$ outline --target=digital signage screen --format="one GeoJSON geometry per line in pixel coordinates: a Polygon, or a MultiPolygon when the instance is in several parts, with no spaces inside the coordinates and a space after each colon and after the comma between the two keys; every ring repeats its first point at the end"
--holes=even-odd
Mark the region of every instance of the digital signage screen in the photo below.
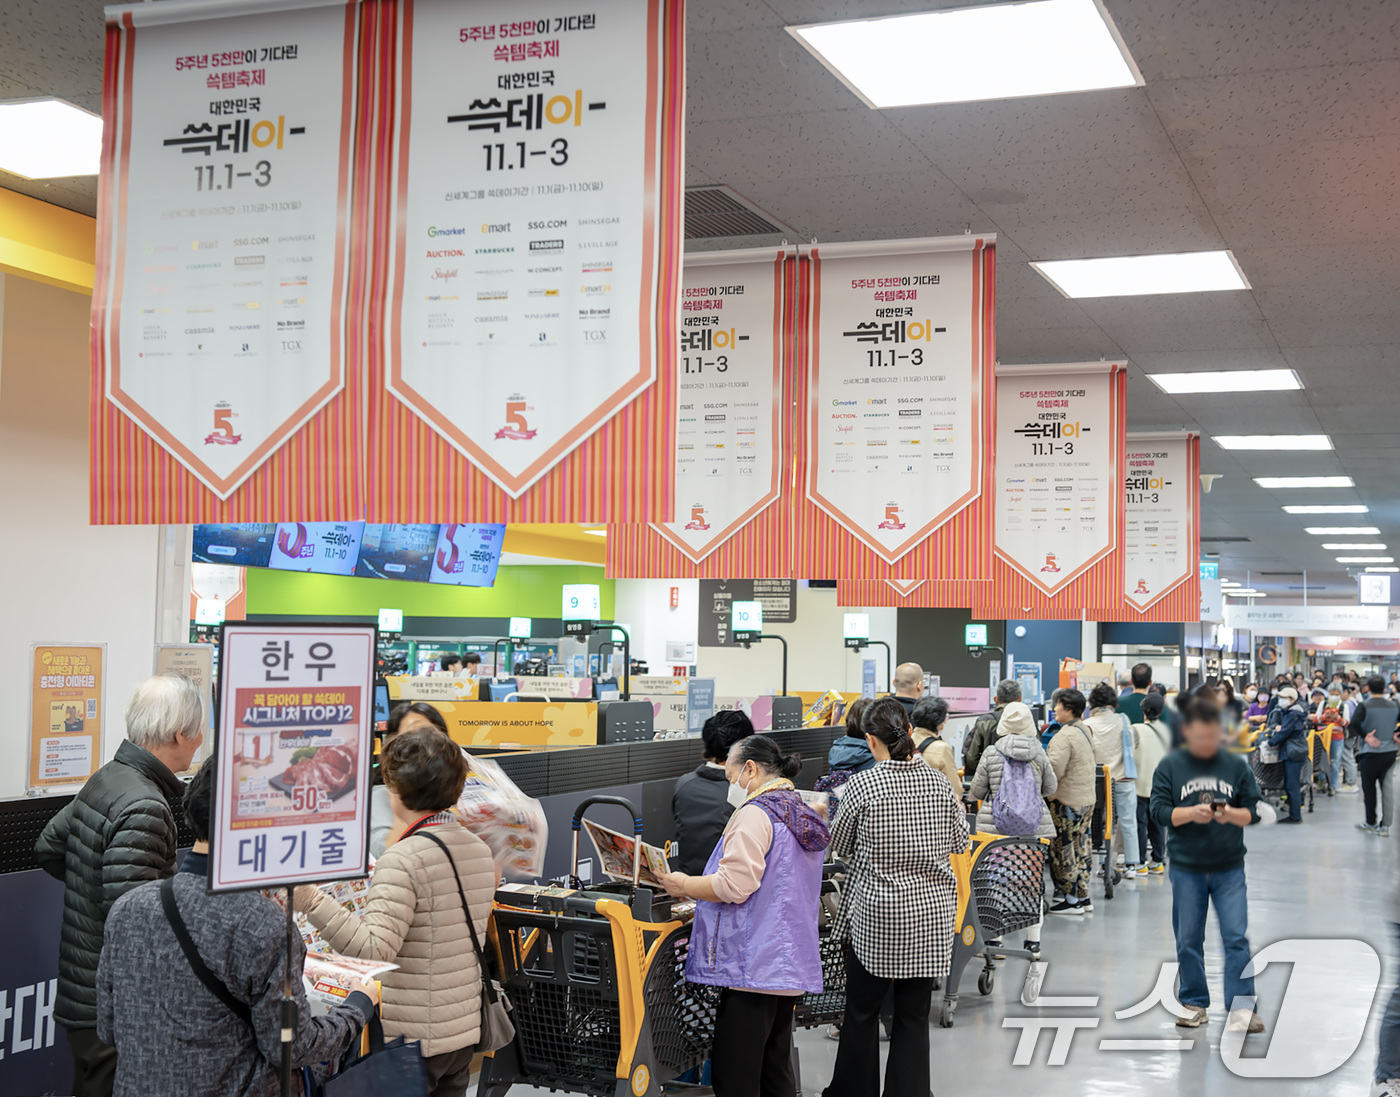
{"type": "Polygon", "coordinates": [[[505,524],[444,524],[440,528],[429,581],[433,583],[479,587],[488,587],[494,585],[503,544],[505,524]]]}
{"type": "Polygon", "coordinates": [[[198,524],[193,527],[193,562],[249,567],[268,567],[277,527],[270,523],[250,523],[246,524],[198,524]]]}
{"type": "Polygon", "coordinates": [[[363,523],[278,523],[269,567],[279,570],[289,570],[348,576],[353,574],[358,560],[363,523]]]}
{"type": "Polygon", "coordinates": [[[359,559],[353,573],[359,577],[404,580],[426,582],[430,580],[440,529],[439,524],[366,524],[361,542],[359,559]]]}

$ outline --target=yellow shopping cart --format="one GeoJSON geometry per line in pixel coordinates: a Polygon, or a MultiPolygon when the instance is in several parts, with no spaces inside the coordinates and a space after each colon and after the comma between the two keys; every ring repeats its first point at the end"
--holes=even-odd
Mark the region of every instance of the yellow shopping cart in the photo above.
{"type": "MultiPolygon", "coordinates": [[[[638,884],[641,846],[638,842],[632,882],[587,889],[509,886],[497,892],[493,921],[501,981],[512,1004],[516,1039],[484,1061],[478,1097],[503,1097],[516,1084],[602,1097],[657,1097],[665,1083],[710,1058],[719,989],[686,983],[685,968],[693,908],[638,884]]],[[[597,796],[583,800],[573,816],[574,847],[572,880],[577,881],[578,835],[583,815],[592,805],[607,803],[627,808],[640,838],[642,819],[631,803],[619,797],[597,796]]]]}

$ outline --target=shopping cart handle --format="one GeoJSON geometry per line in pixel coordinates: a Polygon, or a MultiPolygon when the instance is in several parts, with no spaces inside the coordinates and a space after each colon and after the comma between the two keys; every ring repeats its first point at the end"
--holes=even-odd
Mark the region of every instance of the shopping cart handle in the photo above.
{"type": "Polygon", "coordinates": [[[642,846],[643,820],[633,804],[625,798],[608,795],[600,795],[587,798],[576,808],[572,821],[572,866],[570,874],[570,881],[573,886],[578,887],[579,837],[583,816],[590,807],[600,804],[609,804],[618,806],[627,810],[633,818],[635,839],[633,853],[632,886],[634,893],[639,884],[642,846]]]}
{"type": "Polygon", "coordinates": [[[608,804],[625,808],[633,818],[634,826],[634,833],[639,836],[643,833],[643,819],[633,804],[628,800],[622,797],[607,795],[600,795],[587,798],[579,804],[574,813],[572,821],[572,830],[576,832],[581,829],[583,816],[589,808],[599,804],[608,804]]]}

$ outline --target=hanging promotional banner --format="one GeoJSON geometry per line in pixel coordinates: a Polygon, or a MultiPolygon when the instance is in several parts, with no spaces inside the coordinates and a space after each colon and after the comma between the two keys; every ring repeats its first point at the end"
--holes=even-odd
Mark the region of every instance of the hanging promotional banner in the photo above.
{"type": "Polygon", "coordinates": [[[102,763],[102,733],[105,716],[105,644],[38,644],[30,644],[29,763],[26,789],[83,784],[102,763]]]}
{"type": "Polygon", "coordinates": [[[897,561],[980,495],[983,471],[983,376],[990,347],[993,300],[986,238],[967,237],[814,247],[811,358],[807,394],[806,497],[889,565],[897,561]]]}
{"type": "Polygon", "coordinates": [[[1097,363],[997,366],[995,447],[996,451],[993,496],[995,512],[995,558],[992,584],[972,608],[981,615],[1070,617],[1117,612],[1122,606],[1125,431],[1125,372],[1122,364],[1097,363]]]}
{"type": "Polygon", "coordinates": [[[1197,620],[1199,601],[1199,436],[1188,432],[1127,434],[1124,490],[1124,595],[1129,619],[1141,619],[1141,615],[1160,608],[1166,615],[1157,619],[1177,621],[1197,620]]]}
{"type": "Polygon", "coordinates": [[[788,482],[791,422],[785,411],[787,394],[785,302],[796,262],[780,249],[696,253],[687,256],[683,275],[681,326],[675,365],[677,381],[674,470],[678,516],[675,522],[610,526],[608,541],[609,577],[777,576],[790,574],[791,510],[772,506],[783,496],[788,482]]]}
{"type": "Polygon", "coordinates": [[[293,625],[225,625],[219,658],[219,738],[210,878],[211,891],[277,887],[366,876],[369,863],[368,837],[376,640],[375,626],[293,625]]]}
{"type": "MultiPolygon", "coordinates": [[[[94,521],[189,521],[200,505],[198,484],[224,502],[340,393],[345,383],[348,259],[356,89],[357,4],[343,0],[300,0],[285,5],[258,0],[212,4],[169,0],[163,4],[109,7],[97,280],[93,301],[95,405],[108,401],[194,477],[145,502],[133,498],[142,449],[106,415],[94,443],[94,521]]],[[[305,515],[316,503],[355,506],[356,417],[328,417],[293,459],[294,509],[305,515]]]]}
{"type": "MultiPolygon", "coordinates": [[[[525,12],[507,0],[401,0],[400,68],[386,337],[387,390],[514,500],[657,380],[659,349],[673,346],[681,239],[676,210],[679,175],[671,161],[679,152],[680,3],[604,0],[585,7],[549,0],[525,12]]],[[[607,459],[634,477],[656,476],[629,440],[607,459]]],[[[646,518],[672,517],[657,506],[646,518]]]]}

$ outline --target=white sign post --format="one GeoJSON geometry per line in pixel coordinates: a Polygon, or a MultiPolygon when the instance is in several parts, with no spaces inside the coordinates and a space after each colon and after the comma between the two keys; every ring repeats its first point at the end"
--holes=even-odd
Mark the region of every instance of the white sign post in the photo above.
{"type": "Polygon", "coordinates": [[[367,874],[376,632],[375,626],[225,624],[220,655],[220,715],[210,874],[211,891],[291,887],[299,884],[362,877],[367,874]]]}

